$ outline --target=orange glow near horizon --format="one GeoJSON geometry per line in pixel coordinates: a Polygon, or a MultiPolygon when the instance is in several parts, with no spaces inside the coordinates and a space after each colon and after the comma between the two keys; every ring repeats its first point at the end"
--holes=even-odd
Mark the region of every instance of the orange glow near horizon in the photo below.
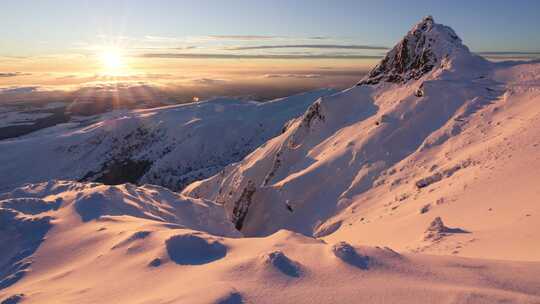
{"type": "Polygon", "coordinates": [[[269,88],[288,88],[297,87],[299,91],[323,87],[345,87],[353,84],[370,68],[375,64],[376,60],[342,60],[324,59],[314,60],[302,59],[294,60],[272,59],[186,59],[144,58],[128,48],[124,48],[112,43],[105,43],[98,46],[89,47],[86,51],[28,57],[0,57],[0,72],[18,72],[17,77],[3,77],[0,86],[6,88],[28,86],[36,86],[43,90],[60,90],[69,91],[102,83],[121,83],[145,84],[185,91],[196,91],[196,96],[208,92],[208,95],[225,94],[239,95],[246,87],[255,87],[259,90],[269,88]]]}

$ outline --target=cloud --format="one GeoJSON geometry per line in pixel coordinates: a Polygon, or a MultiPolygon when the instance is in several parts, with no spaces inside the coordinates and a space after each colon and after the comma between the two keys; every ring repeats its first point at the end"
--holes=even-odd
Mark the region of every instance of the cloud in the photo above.
{"type": "Polygon", "coordinates": [[[266,45],[248,46],[244,46],[227,48],[227,50],[250,50],[273,49],[282,49],[297,48],[320,49],[337,49],[360,50],[387,50],[389,47],[381,46],[359,45],[350,45],[328,44],[297,44],[295,45],[266,45]]]}
{"type": "Polygon", "coordinates": [[[207,36],[212,39],[235,40],[258,40],[277,39],[282,38],[284,37],[277,36],[257,35],[210,35],[212,36],[207,36]]]}
{"type": "Polygon", "coordinates": [[[0,94],[25,94],[35,92],[39,89],[39,86],[22,86],[18,87],[14,87],[0,88],[0,94]]]}
{"type": "Polygon", "coordinates": [[[14,77],[21,76],[26,76],[31,75],[30,73],[14,72],[0,72],[0,78],[14,77]]]}
{"type": "Polygon", "coordinates": [[[262,77],[267,78],[295,78],[312,79],[321,78],[325,76],[318,74],[267,74],[262,77]]]}
{"type": "Polygon", "coordinates": [[[79,75],[69,74],[71,75],[65,75],[54,78],[58,80],[77,79],[86,79],[89,77],[82,77],[79,75]]]}
{"type": "Polygon", "coordinates": [[[181,38],[173,37],[157,36],[147,35],[143,37],[145,38],[143,39],[154,42],[176,42],[184,40],[181,38]]]}
{"type": "Polygon", "coordinates": [[[190,50],[198,48],[197,46],[193,46],[189,45],[191,46],[179,46],[171,47],[165,46],[161,47],[157,46],[139,47],[132,47],[128,49],[130,50],[143,51],[162,50],[190,50]]]}
{"type": "Polygon", "coordinates": [[[382,58],[382,55],[370,55],[348,54],[263,54],[259,55],[255,54],[236,54],[214,53],[148,53],[140,55],[140,57],[149,58],[178,59],[378,59],[382,58]]]}
{"type": "Polygon", "coordinates": [[[540,55],[540,51],[486,51],[484,52],[477,52],[477,54],[484,55],[529,55],[540,55]]]}
{"type": "Polygon", "coordinates": [[[497,60],[531,60],[540,58],[540,51],[485,51],[481,52],[477,52],[475,53],[488,59],[497,60]]]}
{"type": "Polygon", "coordinates": [[[174,49],[179,50],[189,50],[199,48],[196,46],[184,46],[182,47],[177,47],[174,49]]]}
{"type": "Polygon", "coordinates": [[[192,81],[194,83],[204,85],[211,85],[222,84],[226,82],[226,80],[221,79],[203,78],[199,78],[201,79],[196,79],[192,81]]]}
{"type": "Polygon", "coordinates": [[[317,40],[325,40],[332,39],[331,37],[321,36],[315,36],[311,37],[308,37],[308,39],[317,40]]]}

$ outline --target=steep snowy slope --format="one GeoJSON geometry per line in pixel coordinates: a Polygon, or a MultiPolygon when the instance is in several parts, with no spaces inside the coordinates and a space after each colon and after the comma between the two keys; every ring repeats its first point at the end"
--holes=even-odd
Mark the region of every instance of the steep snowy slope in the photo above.
{"type": "Polygon", "coordinates": [[[215,303],[347,303],[358,302],[381,303],[430,303],[435,301],[443,303],[536,303],[540,300],[539,263],[503,262],[461,258],[400,254],[388,248],[353,246],[341,241],[332,244],[283,230],[264,238],[236,238],[237,233],[226,218],[222,207],[207,201],[189,199],[155,186],[136,187],[131,185],[109,186],[100,184],[58,181],[25,186],[0,197],[0,236],[2,247],[0,254],[0,302],[5,303],[215,303]]]}
{"type": "Polygon", "coordinates": [[[396,249],[511,259],[540,260],[540,224],[534,217],[540,216],[536,181],[540,180],[539,171],[524,168],[539,168],[538,149],[539,86],[538,75],[540,64],[536,62],[492,63],[471,53],[450,28],[435,23],[431,17],[427,17],[418,24],[394,47],[374,70],[354,88],[318,100],[281,135],[271,140],[246,157],[242,162],[228,166],[220,174],[187,187],[183,194],[213,200],[224,205],[235,226],[246,235],[267,235],[284,228],[308,235],[325,236],[330,240],[345,239],[372,244],[390,244],[396,249]],[[501,242],[512,247],[503,251],[494,250],[501,242]],[[429,227],[433,220],[436,232],[431,237],[429,227]],[[515,176],[514,182],[504,182],[509,176],[515,176]],[[444,223],[462,228],[450,230],[444,223]],[[443,225],[439,225],[438,216],[442,217],[443,225]],[[508,164],[503,160],[510,157],[508,164]]]}
{"type": "Polygon", "coordinates": [[[62,179],[96,181],[112,184],[117,184],[125,182],[158,184],[177,191],[193,181],[211,176],[228,164],[238,161],[268,139],[278,134],[286,122],[299,115],[317,98],[335,92],[328,89],[323,89],[263,103],[226,99],[216,99],[198,103],[143,110],[116,111],[89,118],[81,118],[79,122],[60,125],[42,130],[21,138],[0,141],[0,190],[8,190],[27,182],[39,182],[57,178],[62,179]]]}

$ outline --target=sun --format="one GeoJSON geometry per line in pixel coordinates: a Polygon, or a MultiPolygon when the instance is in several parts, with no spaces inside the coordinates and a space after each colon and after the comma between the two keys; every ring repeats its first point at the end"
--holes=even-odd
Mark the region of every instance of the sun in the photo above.
{"type": "Polygon", "coordinates": [[[125,60],[120,49],[116,49],[110,48],[112,49],[107,49],[100,53],[99,55],[104,73],[108,75],[116,75],[121,74],[126,67],[125,64],[125,60]]]}

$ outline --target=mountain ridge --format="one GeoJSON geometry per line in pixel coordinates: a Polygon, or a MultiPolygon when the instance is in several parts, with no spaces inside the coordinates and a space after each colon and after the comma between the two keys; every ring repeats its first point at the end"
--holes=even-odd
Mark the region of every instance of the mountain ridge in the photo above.
{"type": "MultiPolygon", "coordinates": [[[[432,18],[426,18],[412,28],[406,37],[419,31],[430,33],[435,29],[445,30],[443,45],[450,41],[453,48],[438,48],[452,52],[433,52],[444,57],[427,72],[420,75],[406,70],[399,70],[399,82],[384,81],[396,71],[383,60],[373,71],[381,81],[376,84],[362,84],[336,94],[320,98],[300,117],[293,121],[285,132],[254,151],[242,161],[228,166],[219,174],[208,179],[191,184],[182,192],[186,195],[205,198],[224,205],[230,218],[245,236],[262,236],[271,234],[280,229],[287,229],[307,235],[335,240],[339,236],[348,238],[350,233],[363,233],[362,225],[378,227],[382,232],[409,222],[414,228],[396,242],[398,250],[416,250],[435,252],[440,249],[440,245],[425,246],[422,235],[437,212],[450,207],[446,196],[432,198],[439,188],[455,183],[457,176],[472,183],[474,174],[486,178],[490,173],[484,166],[494,166],[486,151],[501,151],[498,141],[501,135],[493,121],[507,119],[501,108],[523,111],[524,96],[537,101],[537,81],[527,80],[534,74],[524,71],[537,69],[535,63],[492,63],[469,52],[450,28],[434,23],[432,18]],[[522,69],[520,83],[533,84],[531,94],[501,75],[522,69]],[[390,74],[376,74],[382,67],[389,67],[390,74]],[[410,221],[416,218],[425,226],[420,227],[410,221]],[[406,202],[418,209],[399,207],[406,202]],[[388,222],[388,228],[379,228],[379,222],[388,222]],[[357,215],[357,211],[366,208],[364,216],[357,215]],[[376,196],[385,197],[386,202],[377,201],[376,196]],[[485,136],[496,138],[486,142],[485,136]],[[429,166],[430,170],[425,172],[424,166],[429,166]]],[[[474,227],[473,219],[460,219],[452,206],[452,219],[474,227]]],[[[396,52],[403,46],[403,39],[388,54],[387,58],[397,58],[396,52]]],[[[463,190],[452,189],[459,197],[468,195],[467,185],[463,190]]],[[[390,238],[385,234],[379,239],[369,237],[373,245],[390,238]]],[[[471,234],[451,235],[450,239],[469,239],[471,234]]],[[[493,255],[492,253],[470,251],[472,256],[493,255]]],[[[536,124],[535,120],[526,120],[523,124],[536,124]]],[[[529,132],[524,134],[534,140],[534,134],[529,132]]],[[[421,48],[417,55],[425,54],[421,48]]],[[[509,227],[499,225],[503,231],[509,227]]],[[[487,235],[490,242],[494,235],[487,235]]],[[[528,198],[532,191],[526,191],[528,198]]],[[[497,257],[512,258],[507,255],[497,257]]]]}

